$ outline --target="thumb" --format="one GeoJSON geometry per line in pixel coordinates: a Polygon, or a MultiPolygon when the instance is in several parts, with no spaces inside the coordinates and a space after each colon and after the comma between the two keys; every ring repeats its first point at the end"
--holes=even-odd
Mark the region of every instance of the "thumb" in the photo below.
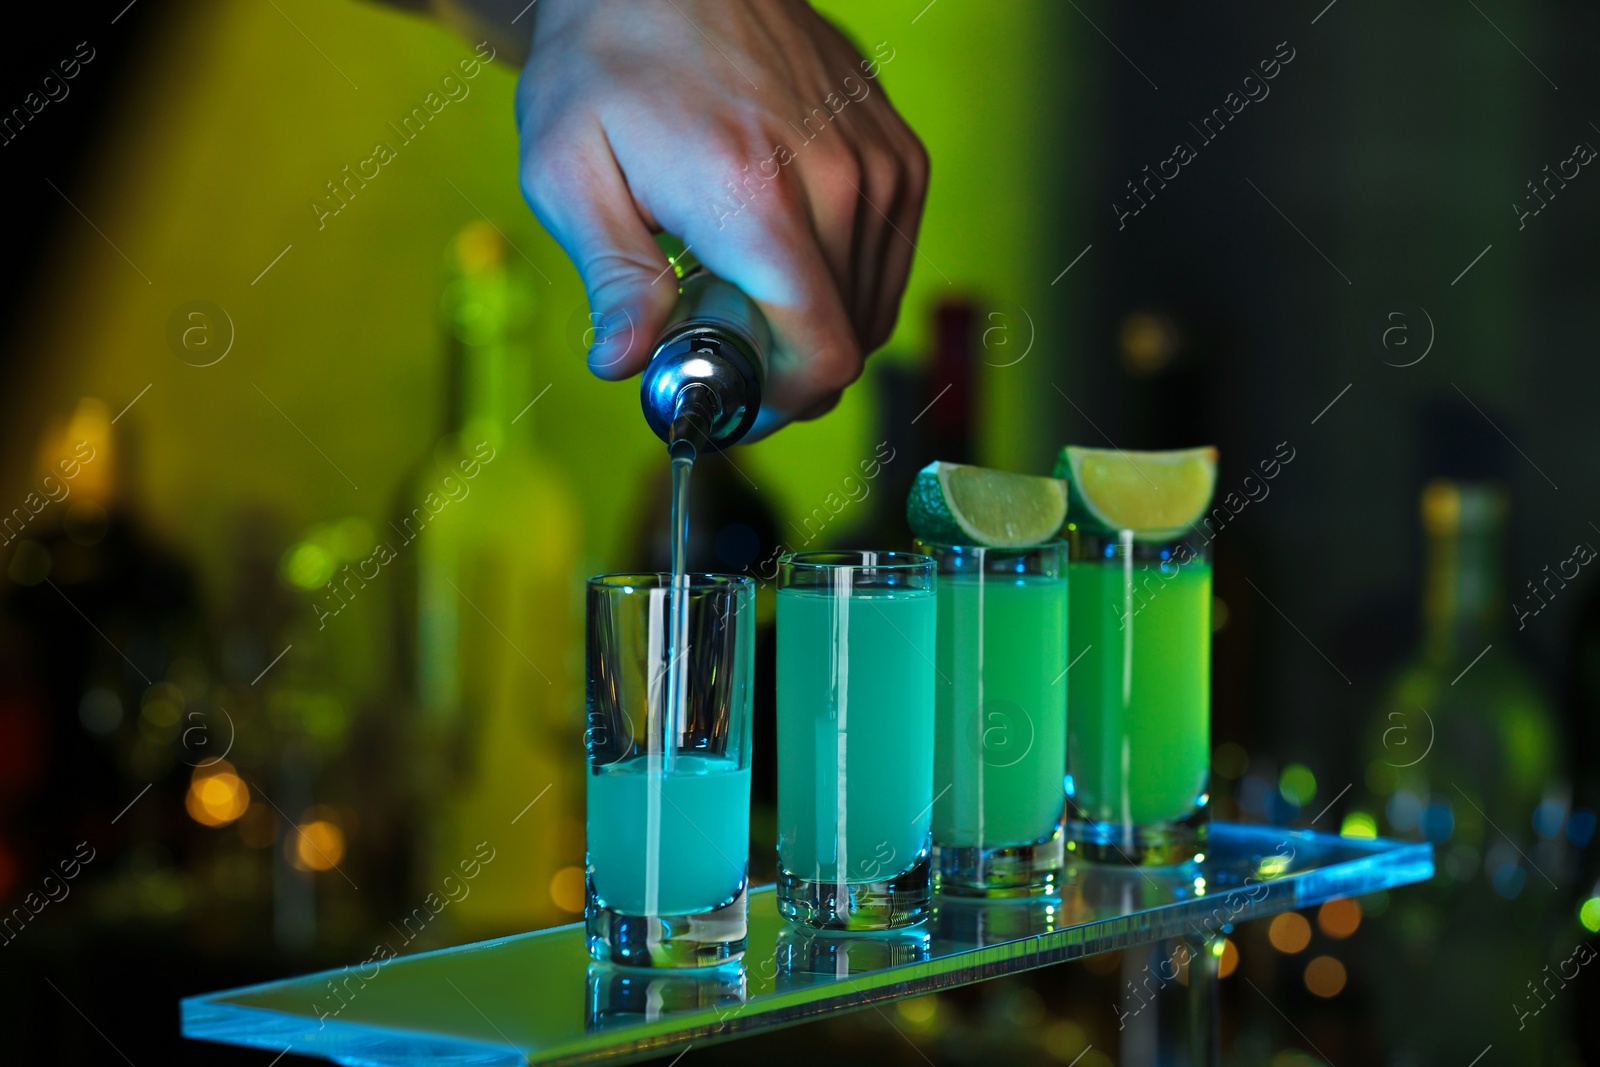
{"type": "Polygon", "coordinates": [[[605,380],[620,380],[641,372],[677,299],[677,283],[669,262],[635,207],[635,201],[620,172],[613,168],[601,173],[584,173],[581,183],[566,181],[560,195],[548,195],[552,190],[534,188],[527,191],[535,212],[575,264],[585,287],[590,308],[587,362],[592,373],[605,380]]]}

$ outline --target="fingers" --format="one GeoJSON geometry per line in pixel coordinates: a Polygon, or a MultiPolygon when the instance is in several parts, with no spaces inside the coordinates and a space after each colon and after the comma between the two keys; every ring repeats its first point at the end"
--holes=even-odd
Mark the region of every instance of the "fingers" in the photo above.
{"type": "Polygon", "coordinates": [[[926,154],[918,140],[883,100],[869,102],[836,118],[836,143],[811,145],[797,164],[818,243],[833,273],[863,355],[869,354],[885,343],[892,332],[914,257],[916,235],[925,199],[928,171],[926,154]]]}
{"type": "MultiPolygon", "coordinates": [[[[853,161],[838,170],[851,180],[855,211],[852,270],[844,291],[863,351],[869,354],[886,343],[892,331],[911,264],[912,247],[924,200],[928,169],[922,145],[893,107],[874,74],[865,79],[845,78],[840,86],[851,101],[836,118],[834,126],[853,150],[853,161]]],[[[828,69],[839,69],[860,58],[856,48],[830,25],[826,29],[839,61],[828,60],[828,69]]]]}
{"type": "Polygon", "coordinates": [[[898,241],[892,223],[899,210],[907,185],[903,164],[890,147],[887,132],[870,110],[862,109],[857,120],[863,131],[864,141],[860,153],[860,187],[858,191],[857,229],[861,236],[858,242],[856,272],[857,283],[853,294],[852,309],[858,336],[866,353],[870,354],[887,340],[887,334],[878,330],[879,313],[884,291],[884,269],[891,243],[898,241]]]}
{"type": "Polygon", "coordinates": [[[917,254],[916,244],[928,186],[929,172],[928,155],[917,137],[902,126],[905,141],[900,151],[900,194],[893,208],[884,208],[890,224],[885,227],[881,265],[875,273],[876,287],[873,318],[868,335],[869,350],[885,343],[893,332],[913,261],[917,254]]]}
{"type": "Polygon", "coordinates": [[[790,422],[815,420],[831,412],[837,405],[842,397],[842,390],[835,390],[805,410],[794,416],[782,415],[764,405],[753,427],[743,439],[741,443],[755,443],[790,422]]]}
{"type": "Polygon", "coordinates": [[[764,402],[753,437],[797,418],[817,418],[860,376],[864,355],[889,338],[909,273],[926,184],[926,156],[855,49],[802,3],[730,5],[727,21],[699,24],[690,15],[721,8],[710,0],[616,6],[586,0],[543,22],[518,92],[524,194],[541,221],[577,264],[597,323],[588,364],[601,377],[617,379],[641,372],[676,300],[676,282],[651,234],[664,229],[682,238],[706,267],[744,290],[761,308],[773,332],[764,402]],[[697,69],[696,79],[656,77],[660,69],[697,69]]]}
{"type": "Polygon", "coordinates": [[[842,390],[835,390],[796,416],[796,421],[807,421],[816,419],[831,412],[838,404],[842,396],[842,390]]]}
{"type": "Polygon", "coordinates": [[[788,170],[766,185],[740,215],[714,227],[696,223],[684,235],[707,268],[744,290],[761,308],[774,335],[774,351],[770,354],[763,420],[757,427],[765,433],[809,411],[860,376],[863,354],[840,287],[839,272],[850,270],[849,236],[854,214],[846,221],[842,196],[834,205],[826,238],[812,218],[810,190],[803,187],[798,174],[788,170]]]}
{"type": "Polygon", "coordinates": [[[667,260],[635,206],[634,198],[602,134],[596,131],[581,142],[546,137],[524,148],[523,193],[536,215],[572,259],[584,283],[592,315],[587,360],[591,372],[606,380],[618,380],[641,372],[676,300],[677,286],[667,260]]]}

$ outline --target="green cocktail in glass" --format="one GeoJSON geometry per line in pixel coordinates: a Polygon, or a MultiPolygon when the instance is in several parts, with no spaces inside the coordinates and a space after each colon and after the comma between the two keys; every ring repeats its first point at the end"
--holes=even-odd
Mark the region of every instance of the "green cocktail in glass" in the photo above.
{"type": "Polygon", "coordinates": [[[1068,528],[1071,599],[1068,686],[1072,714],[1068,731],[1068,849],[1091,860],[1157,865],[1187,862],[1203,853],[1208,811],[1212,572],[1207,550],[1192,531],[1211,499],[1215,475],[1215,450],[1133,453],[1068,448],[1057,471],[1066,474],[1077,512],[1068,528]]]}
{"type": "Polygon", "coordinates": [[[932,799],[935,610],[933,563],[926,557],[902,553],[817,552],[783,558],[777,599],[777,667],[779,911],[795,922],[825,928],[882,929],[920,921],[931,907],[929,823],[932,799]]]}
{"type": "MultiPolygon", "coordinates": [[[[1118,847],[1130,858],[1161,845],[1147,838],[1167,836],[1162,827],[1183,838],[1179,827],[1192,821],[1204,805],[1209,767],[1209,713],[1212,574],[1209,563],[1197,555],[1181,566],[1173,562],[1170,545],[1133,552],[1115,542],[1093,539],[1100,551],[1068,565],[1072,592],[1069,690],[1075,711],[1069,732],[1072,808],[1085,844],[1101,839],[1106,853],[1118,847]]],[[[1155,856],[1148,862],[1172,862],[1155,856]]]]}
{"type": "Polygon", "coordinates": [[[937,658],[941,679],[937,689],[933,827],[938,885],[947,896],[1022,896],[1048,892],[1055,888],[1062,865],[1063,778],[1066,770],[1068,589],[1064,574],[1065,544],[1058,543],[1022,548],[918,545],[939,561],[937,658]]]}

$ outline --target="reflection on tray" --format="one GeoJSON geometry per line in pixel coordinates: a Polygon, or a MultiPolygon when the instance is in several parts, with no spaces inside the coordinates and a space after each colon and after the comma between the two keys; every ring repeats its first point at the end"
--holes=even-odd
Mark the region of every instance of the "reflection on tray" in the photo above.
{"type": "Polygon", "coordinates": [[[745,966],[741,961],[714,968],[685,971],[655,971],[591,963],[587,970],[585,1026],[589,1032],[654,1020],[669,1014],[739,1005],[746,1001],[748,994],[745,966]]]}
{"type": "Polygon", "coordinates": [[[786,924],[776,937],[775,966],[775,988],[780,991],[804,987],[889,968],[928,961],[930,952],[930,935],[926,924],[882,932],[848,933],[817,931],[786,924]]]}

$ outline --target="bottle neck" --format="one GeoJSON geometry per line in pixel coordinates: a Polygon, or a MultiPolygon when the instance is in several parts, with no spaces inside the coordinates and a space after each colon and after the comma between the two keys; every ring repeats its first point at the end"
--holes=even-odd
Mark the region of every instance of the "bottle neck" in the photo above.
{"type": "Polygon", "coordinates": [[[1491,528],[1457,529],[1429,532],[1426,537],[1423,607],[1423,650],[1429,661],[1446,662],[1477,654],[1503,626],[1506,608],[1500,530],[1491,528]]]}
{"type": "Polygon", "coordinates": [[[453,281],[447,296],[447,325],[449,332],[450,360],[449,401],[447,406],[446,432],[459,437],[466,448],[486,439],[496,447],[526,436],[534,415],[527,407],[527,360],[522,358],[515,340],[522,315],[513,281],[502,269],[464,274],[453,281]]]}

